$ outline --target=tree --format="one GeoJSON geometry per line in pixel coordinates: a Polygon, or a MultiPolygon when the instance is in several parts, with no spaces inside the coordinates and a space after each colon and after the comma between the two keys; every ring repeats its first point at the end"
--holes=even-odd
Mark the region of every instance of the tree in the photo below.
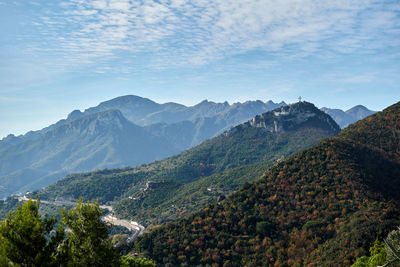
{"type": "Polygon", "coordinates": [[[372,247],[370,247],[370,257],[364,256],[358,258],[356,262],[351,266],[353,267],[373,267],[381,265],[384,265],[387,261],[387,255],[385,247],[385,243],[378,240],[375,240],[375,241],[372,247]]]}
{"type": "Polygon", "coordinates": [[[256,232],[261,235],[263,236],[267,236],[271,234],[271,231],[272,233],[274,229],[274,225],[269,221],[261,221],[256,223],[256,232]]]}
{"type": "Polygon", "coordinates": [[[154,267],[156,266],[154,262],[154,261],[151,260],[146,258],[136,258],[131,256],[125,255],[127,256],[122,256],[121,261],[121,266],[126,267],[154,267]]]}
{"type": "Polygon", "coordinates": [[[387,255],[387,257],[389,261],[388,266],[392,265],[393,266],[398,265],[400,261],[400,227],[397,228],[399,229],[391,231],[388,235],[386,240],[385,241],[385,247],[387,255]]]}
{"type": "Polygon", "coordinates": [[[58,255],[58,259],[61,266],[119,266],[120,260],[119,255],[113,247],[107,232],[108,228],[106,224],[101,219],[103,212],[99,207],[98,203],[89,203],[91,202],[84,203],[81,198],[76,207],[66,212],[62,210],[62,223],[67,227],[68,231],[67,237],[60,248],[60,254],[58,255]]]}
{"type": "Polygon", "coordinates": [[[364,256],[357,258],[357,261],[351,267],[371,267],[383,265],[388,267],[391,266],[398,266],[400,261],[400,226],[398,229],[390,232],[384,242],[381,242],[377,240],[375,241],[373,246],[370,248],[370,252],[371,256],[370,257],[364,256]]]}
{"type": "Polygon", "coordinates": [[[5,220],[0,222],[0,266],[20,266],[27,267],[42,266],[46,267],[51,266],[102,266],[151,267],[156,266],[154,262],[150,260],[142,258],[133,258],[129,256],[125,256],[121,259],[119,254],[112,244],[111,240],[108,235],[108,227],[101,219],[103,212],[97,203],[83,202],[81,198],[76,207],[68,211],[61,210],[61,220],[55,230],[54,228],[57,222],[57,217],[47,217],[42,218],[39,214],[39,199],[35,201],[30,200],[17,208],[16,212],[10,212],[5,220]]]}
{"type": "Polygon", "coordinates": [[[15,212],[10,212],[5,220],[0,222],[0,266],[17,264],[23,266],[57,266],[55,259],[57,252],[57,248],[64,238],[64,233],[63,229],[59,227],[56,231],[52,231],[57,221],[55,217],[46,217],[42,219],[38,212],[39,208],[39,200],[34,201],[30,200],[22,205],[19,205],[15,212]]]}

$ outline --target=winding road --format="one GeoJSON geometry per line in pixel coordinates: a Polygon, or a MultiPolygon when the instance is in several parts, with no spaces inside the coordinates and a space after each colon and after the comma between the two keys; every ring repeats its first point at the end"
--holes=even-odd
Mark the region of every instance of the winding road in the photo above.
{"type": "Polygon", "coordinates": [[[113,214],[109,214],[105,216],[101,219],[104,221],[114,225],[118,225],[126,228],[133,232],[133,234],[129,237],[127,241],[130,242],[132,241],[142,234],[144,233],[145,227],[137,223],[138,222],[123,220],[119,219],[113,216],[111,215],[113,214]]]}

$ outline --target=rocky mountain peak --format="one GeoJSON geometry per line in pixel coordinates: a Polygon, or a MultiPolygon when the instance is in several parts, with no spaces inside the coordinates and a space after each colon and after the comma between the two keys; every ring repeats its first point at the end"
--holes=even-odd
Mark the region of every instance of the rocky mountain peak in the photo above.
{"type": "Polygon", "coordinates": [[[346,111],[347,112],[351,112],[353,110],[362,110],[366,111],[369,109],[362,105],[357,105],[353,107],[346,111]]]}
{"type": "Polygon", "coordinates": [[[216,103],[212,101],[209,101],[206,99],[202,101],[194,106],[195,107],[203,107],[216,106],[221,104],[217,103],[216,103]]]}
{"type": "Polygon", "coordinates": [[[85,133],[90,135],[101,134],[112,131],[119,130],[123,129],[127,124],[134,125],[134,124],[128,121],[119,110],[113,109],[88,115],[78,118],[67,123],[48,133],[53,136],[58,136],[69,135],[73,133],[85,133]]]}
{"type": "Polygon", "coordinates": [[[124,105],[129,104],[142,105],[151,104],[149,105],[156,104],[155,102],[149,99],[134,95],[126,95],[124,96],[116,97],[116,98],[100,103],[100,105],[124,105]]]}
{"type": "Polygon", "coordinates": [[[300,102],[289,105],[280,107],[271,111],[256,116],[244,124],[237,127],[247,127],[262,128],[272,133],[281,133],[279,132],[294,130],[301,127],[316,127],[321,128],[330,132],[333,134],[337,134],[340,130],[339,126],[335,122],[330,116],[321,111],[311,103],[307,102],[300,102]]]}
{"type": "Polygon", "coordinates": [[[372,111],[368,109],[364,106],[360,105],[358,105],[346,111],[346,113],[356,118],[357,119],[361,119],[367,116],[371,115],[375,113],[375,111],[372,111]]]}
{"type": "Polygon", "coordinates": [[[121,111],[124,115],[128,119],[135,123],[142,118],[147,115],[160,110],[161,109],[161,105],[148,99],[133,95],[126,95],[128,96],[123,96],[112,99],[101,103],[97,106],[85,110],[85,115],[104,111],[108,110],[117,109],[121,111]]]}
{"type": "Polygon", "coordinates": [[[95,122],[99,123],[100,122],[105,125],[118,125],[119,127],[123,124],[128,122],[126,118],[123,115],[120,110],[115,109],[111,109],[106,111],[97,113],[84,117],[81,121],[85,123],[90,123],[95,122]]]}
{"type": "Polygon", "coordinates": [[[79,110],[75,110],[73,111],[68,115],[67,120],[67,121],[71,121],[81,117],[85,114],[83,113],[79,110]]]}

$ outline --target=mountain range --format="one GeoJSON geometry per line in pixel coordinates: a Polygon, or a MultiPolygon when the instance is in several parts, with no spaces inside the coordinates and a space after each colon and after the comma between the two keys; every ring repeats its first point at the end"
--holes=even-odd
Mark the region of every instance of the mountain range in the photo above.
{"type": "MultiPolygon", "coordinates": [[[[82,112],[78,110],[71,112],[67,118],[38,131],[32,131],[20,136],[10,135],[0,141],[0,198],[6,197],[11,194],[37,189],[50,184],[60,179],[69,173],[128,166],[134,166],[171,156],[196,145],[207,139],[215,136],[257,115],[281,106],[286,106],[284,102],[279,103],[256,101],[249,101],[230,105],[226,102],[222,103],[216,103],[205,100],[194,106],[189,107],[175,103],[158,104],[148,99],[135,96],[123,96],[101,103],[95,107],[89,108],[82,112]]],[[[361,117],[367,113],[360,113],[361,117]]]]}
{"type": "Polygon", "coordinates": [[[383,238],[400,224],[400,102],[386,109],[347,127],[336,137],[326,139],[313,147],[294,154],[271,168],[266,167],[264,175],[254,183],[246,183],[242,189],[226,198],[215,201],[198,212],[176,222],[154,228],[136,242],[134,252],[151,257],[160,265],[186,266],[350,266],[358,256],[368,255],[368,249],[377,238],[383,238]]]}
{"type": "Polygon", "coordinates": [[[109,110],[82,117],[48,131],[36,139],[16,144],[2,151],[0,158],[1,185],[5,186],[5,193],[15,192],[22,189],[39,188],[50,184],[72,171],[81,170],[89,170],[103,168],[109,168],[140,163],[168,156],[173,152],[177,152],[165,138],[149,135],[147,131],[127,120],[119,110],[109,110]]]}

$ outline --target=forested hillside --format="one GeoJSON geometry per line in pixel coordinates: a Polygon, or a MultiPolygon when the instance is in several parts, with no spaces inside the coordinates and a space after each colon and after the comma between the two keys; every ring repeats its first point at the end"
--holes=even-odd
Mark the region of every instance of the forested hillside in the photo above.
{"type": "Polygon", "coordinates": [[[145,224],[155,224],[178,217],[196,209],[213,200],[237,190],[246,181],[253,181],[263,173],[264,169],[256,169],[228,176],[234,177],[228,185],[225,170],[260,162],[264,162],[265,169],[286,156],[318,143],[321,139],[336,135],[339,131],[337,124],[327,115],[309,103],[301,102],[265,113],[256,117],[248,122],[244,123],[217,137],[204,142],[200,145],[168,159],[132,168],[109,170],[80,174],[70,175],[38,193],[44,199],[52,199],[61,198],[76,199],[82,196],[86,199],[98,199],[100,203],[112,201],[117,202],[116,211],[124,217],[132,218],[145,224]],[[178,193],[184,198],[192,201],[181,201],[176,198],[178,193]],[[203,199],[197,203],[193,201],[197,198],[203,199]],[[254,175],[247,175],[252,171],[254,175]],[[167,207],[166,203],[172,204],[167,207]]]}
{"type": "Polygon", "coordinates": [[[380,112],[350,126],[337,137],[328,139],[313,147],[294,155],[270,169],[260,180],[251,185],[247,184],[239,191],[226,199],[207,206],[200,212],[193,214],[189,218],[157,228],[141,237],[136,244],[139,251],[161,263],[203,265],[215,263],[226,266],[349,266],[358,256],[367,255],[368,249],[376,238],[383,237],[400,223],[400,162],[399,158],[400,126],[400,102],[380,112]]]}
{"type": "Polygon", "coordinates": [[[138,191],[129,198],[125,198],[115,204],[114,209],[122,218],[133,218],[146,225],[153,224],[159,224],[176,220],[201,209],[208,204],[220,199],[224,199],[228,195],[238,190],[247,182],[252,182],[256,179],[260,178],[266,169],[272,165],[275,161],[267,161],[243,166],[223,171],[223,172],[200,178],[197,180],[186,184],[170,182],[165,182],[148,191],[138,191]]]}

